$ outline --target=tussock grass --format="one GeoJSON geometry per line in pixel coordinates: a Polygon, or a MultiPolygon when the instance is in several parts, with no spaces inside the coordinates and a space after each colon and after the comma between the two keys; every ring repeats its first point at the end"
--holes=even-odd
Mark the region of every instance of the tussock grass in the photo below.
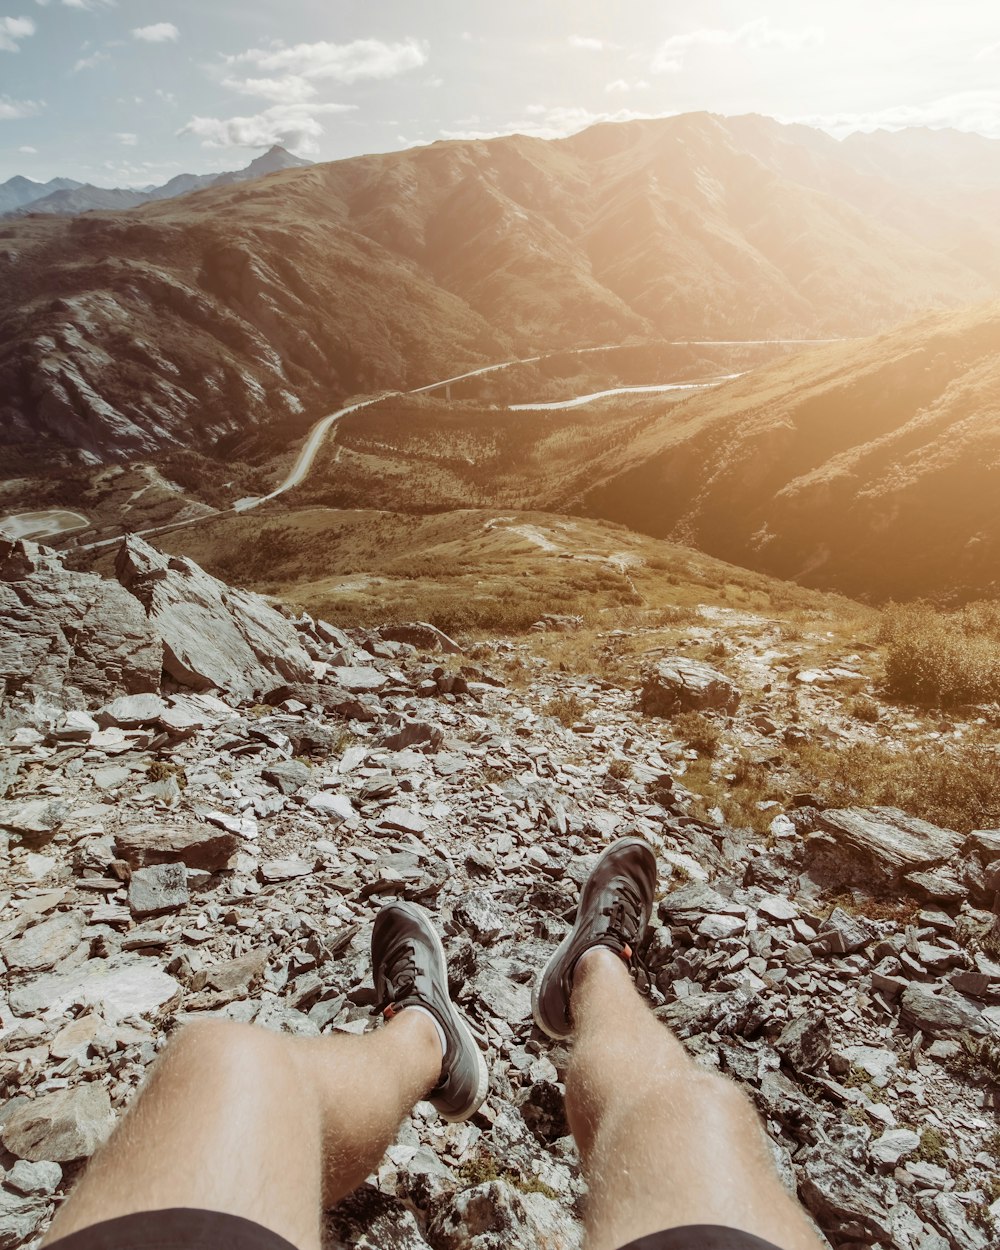
{"type": "Polygon", "coordinates": [[[700,755],[711,757],[716,755],[723,741],[723,733],[719,723],[703,713],[696,711],[685,711],[673,716],[670,723],[672,729],[686,745],[698,751],[700,755]]]}

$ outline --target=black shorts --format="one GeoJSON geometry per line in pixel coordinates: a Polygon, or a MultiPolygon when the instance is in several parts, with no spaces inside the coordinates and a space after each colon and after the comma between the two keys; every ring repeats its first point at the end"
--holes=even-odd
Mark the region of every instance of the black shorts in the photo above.
{"type": "MultiPolygon", "coordinates": [[[[207,1210],[178,1208],[137,1213],[96,1224],[50,1243],[52,1250],[140,1250],[297,1250],[293,1245],[282,1237],[258,1224],[240,1217],[207,1210]]],[[[664,1230],[630,1242],[623,1250],[780,1250],[771,1243],[747,1232],[716,1225],[691,1225],[664,1230]]]]}

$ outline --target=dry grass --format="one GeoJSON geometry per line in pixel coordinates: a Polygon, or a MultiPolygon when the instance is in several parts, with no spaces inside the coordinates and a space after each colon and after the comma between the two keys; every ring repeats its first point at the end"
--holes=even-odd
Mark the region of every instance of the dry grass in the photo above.
{"type": "Polygon", "coordinates": [[[716,755],[723,741],[723,731],[719,724],[709,716],[697,711],[687,711],[675,715],[670,722],[672,731],[677,734],[686,745],[698,751],[700,755],[711,757],[716,755]]]}
{"type": "Polygon", "coordinates": [[[577,695],[571,693],[557,695],[547,701],[542,707],[542,714],[555,718],[566,728],[570,728],[585,718],[590,706],[582,702],[577,695]]]}
{"type": "Polygon", "coordinates": [[[680,779],[681,784],[695,795],[693,814],[700,819],[707,820],[712,808],[719,808],[726,824],[735,828],[748,828],[758,833],[766,833],[779,808],[770,807],[762,808],[760,804],[775,800],[780,801],[783,796],[775,787],[768,769],[760,764],[740,758],[727,776],[718,775],[707,758],[703,757],[689,763],[685,773],[680,779]]]}
{"type": "Polygon", "coordinates": [[[869,805],[893,805],[917,817],[964,833],[976,828],[996,827],[1000,821],[1000,750],[983,742],[964,743],[946,751],[931,747],[897,751],[879,744],[859,742],[834,749],[806,743],[794,750],[794,767],[802,788],[817,792],[829,806],[869,805]]]}

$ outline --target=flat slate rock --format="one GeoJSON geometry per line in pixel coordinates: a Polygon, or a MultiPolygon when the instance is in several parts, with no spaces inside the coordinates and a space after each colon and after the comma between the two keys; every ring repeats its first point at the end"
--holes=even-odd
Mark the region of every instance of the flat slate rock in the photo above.
{"type": "Polygon", "coordinates": [[[261,596],[229,586],[205,572],[191,559],[160,553],[135,534],[128,536],[117,554],[115,568],[119,582],[144,608],[151,628],[163,641],[163,670],[179,684],[198,690],[216,688],[238,699],[250,699],[274,687],[276,677],[286,681],[304,681],[312,674],[312,662],[301,644],[294,626],[261,596]]]}
{"type": "Polygon", "coordinates": [[[214,872],[223,870],[232,856],[242,846],[242,841],[235,833],[207,824],[144,824],[118,831],[115,844],[117,854],[134,869],[177,862],[192,868],[214,872]]]}
{"type": "Polygon", "coordinates": [[[78,912],[64,912],[57,914],[42,922],[31,926],[22,936],[0,944],[0,953],[10,968],[15,971],[43,971],[51,968],[77,948],[80,942],[85,926],[84,917],[78,912]]]}
{"type": "Polygon", "coordinates": [[[128,902],[133,914],[138,917],[152,916],[178,909],[186,905],[189,900],[185,867],[180,863],[165,863],[139,869],[133,872],[129,885],[128,902]]]}
{"type": "Polygon", "coordinates": [[[10,1152],[19,1158],[34,1162],[50,1161],[58,1163],[69,1162],[89,1157],[110,1131],[113,1121],[110,1097],[103,1085],[93,1082],[41,1095],[20,1107],[5,1121],[1,1135],[3,1143],[10,1152]]]}
{"type": "Polygon", "coordinates": [[[916,870],[933,866],[958,856],[963,842],[962,835],[908,815],[901,810],[890,807],[831,809],[818,813],[817,826],[832,836],[840,849],[860,855],[893,878],[916,870]]]}

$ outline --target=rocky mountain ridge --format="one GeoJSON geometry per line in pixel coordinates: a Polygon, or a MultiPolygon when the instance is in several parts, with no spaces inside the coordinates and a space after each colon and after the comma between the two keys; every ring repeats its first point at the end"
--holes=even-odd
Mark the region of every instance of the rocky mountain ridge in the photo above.
{"type": "Polygon", "coordinates": [[[73,215],[98,210],[121,210],[134,208],[146,203],[170,199],[213,186],[226,186],[249,181],[283,170],[309,167],[313,162],[295,156],[279,145],[274,145],[269,151],[255,158],[248,166],[236,171],[200,175],[184,174],[176,175],[163,185],[143,188],[104,188],[64,178],[55,178],[42,185],[17,175],[0,185],[0,217],[34,214],[73,215]]]}
{"type": "Polygon", "coordinates": [[[29,458],[42,444],[100,460],[126,459],[176,445],[216,451],[265,426],[281,443],[346,395],[415,387],[487,363],[564,348],[642,340],[830,337],[874,332],[929,307],[953,307],[996,295],[1000,274],[981,247],[959,255],[965,224],[953,223],[929,241],[893,227],[871,207],[882,202],[877,185],[860,208],[851,198],[860,174],[844,167],[840,149],[761,118],[749,129],[737,119],[691,114],[657,121],[602,125],[556,142],[516,136],[487,141],[458,141],[286,171],[246,186],[223,186],[127,212],[9,222],[0,227],[0,439],[29,458]]]}
{"type": "Polygon", "coordinates": [[[663,538],[669,536],[727,560],[809,585],[880,600],[919,597],[968,599],[995,595],[998,542],[995,496],[1000,305],[993,303],[960,312],[929,314],[897,330],[871,338],[816,348],[663,410],[594,467],[604,480],[583,493],[584,510],[663,538]]]}
{"type": "MultiPolygon", "coordinates": [[[[743,735],[808,734],[832,723],[829,683],[864,680],[848,666],[753,684],[676,651],[638,656],[631,686],[539,666],[521,641],[499,640],[464,647],[424,624],[345,632],[228,587],[191,564],[130,538],[119,551],[115,581],[67,571],[55,554],[21,542],[0,549],[0,656],[20,662],[0,699],[0,900],[4,988],[0,993],[0,1241],[9,1248],[30,1244],[176,1024],[215,1013],[302,1035],[369,1028],[368,935],[380,902],[397,895],[422,901],[445,933],[454,991],[490,1049],[492,1093],[471,1123],[446,1127],[421,1105],[366,1186],[329,1216],[329,1245],[386,1244],[447,1250],[580,1244],[583,1185],[561,1108],[566,1049],[538,1037],[530,1021],[530,981],[558,940],[593,856],[625,831],[647,838],[658,857],[662,890],[643,960],[651,1005],[703,1063],[728,1073],[747,1090],[763,1116],[777,1165],[836,1250],[989,1250],[1000,1226],[995,1085],[1000,1044],[1000,967],[995,961],[1000,832],[955,833],[890,810],[824,808],[808,794],[780,806],[764,835],[697,815],[696,756],[675,733],[670,717],[685,709],[729,721],[743,735]],[[514,659],[529,673],[516,687],[501,675],[514,659]],[[796,683],[795,720],[776,711],[796,683]],[[106,632],[111,609],[127,626],[117,640],[106,632]],[[27,648],[18,603],[36,625],[27,648]]],[[[573,631],[575,619],[549,614],[539,630],[573,631]]],[[[711,633],[717,615],[690,627],[691,638],[711,633]]],[[[746,663],[764,663],[764,641],[746,663]]]]}

